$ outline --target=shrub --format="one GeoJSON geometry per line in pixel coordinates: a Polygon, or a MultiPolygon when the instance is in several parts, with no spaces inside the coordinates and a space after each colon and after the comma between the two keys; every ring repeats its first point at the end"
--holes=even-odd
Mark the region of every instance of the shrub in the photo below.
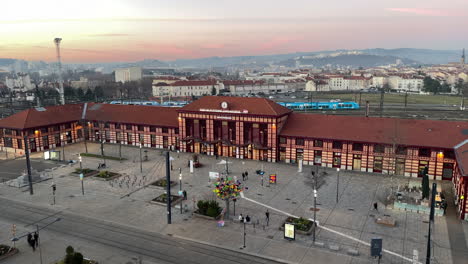
{"type": "Polygon", "coordinates": [[[221,207],[220,207],[218,202],[214,200],[207,201],[203,200],[199,200],[197,204],[198,209],[198,213],[209,216],[213,217],[218,216],[221,210],[221,207]]]}
{"type": "Polygon", "coordinates": [[[82,254],[78,252],[77,252],[73,255],[72,264],[83,264],[84,258],[82,254]]]}
{"type": "Polygon", "coordinates": [[[75,253],[73,248],[72,246],[68,246],[66,249],[66,255],[64,259],[64,263],[67,264],[72,264],[73,262],[74,253],[75,253]]]}

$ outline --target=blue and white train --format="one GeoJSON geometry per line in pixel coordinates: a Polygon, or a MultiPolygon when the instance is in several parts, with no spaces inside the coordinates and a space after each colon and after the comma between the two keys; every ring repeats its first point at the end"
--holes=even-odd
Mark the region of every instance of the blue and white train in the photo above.
{"type": "Polygon", "coordinates": [[[312,110],[340,110],[359,109],[359,104],[355,102],[278,102],[278,104],[293,110],[303,111],[312,110]]]}
{"type": "Polygon", "coordinates": [[[115,104],[132,105],[136,105],[155,106],[176,107],[181,107],[187,104],[187,102],[183,101],[169,101],[161,103],[154,101],[125,101],[117,100],[115,101],[111,101],[110,104],[115,104]]]}

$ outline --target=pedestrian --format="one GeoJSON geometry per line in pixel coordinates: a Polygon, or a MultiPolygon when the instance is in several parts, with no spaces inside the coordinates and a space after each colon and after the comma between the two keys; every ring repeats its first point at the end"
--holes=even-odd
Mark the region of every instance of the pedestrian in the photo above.
{"type": "Polygon", "coordinates": [[[249,223],[251,219],[250,218],[248,215],[245,217],[246,222],[249,223]]]}
{"type": "Polygon", "coordinates": [[[183,199],[186,200],[187,200],[187,194],[186,190],[183,190],[183,199]]]}
{"type": "Polygon", "coordinates": [[[238,220],[239,218],[239,222],[242,223],[243,221],[243,216],[244,215],[240,214],[238,220]]]}
{"type": "Polygon", "coordinates": [[[33,253],[35,250],[36,246],[36,242],[33,237],[32,237],[30,241],[30,245],[33,249],[33,253]]]}
{"type": "Polygon", "coordinates": [[[188,160],[188,166],[186,167],[190,167],[190,160],[188,160]]]}
{"type": "Polygon", "coordinates": [[[270,214],[267,208],[267,211],[265,212],[267,227],[269,224],[269,222],[270,214]]]}
{"type": "Polygon", "coordinates": [[[27,237],[27,241],[30,246],[31,246],[32,236],[30,232],[27,237]]]}
{"type": "Polygon", "coordinates": [[[442,203],[443,215],[447,215],[446,214],[447,205],[448,205],[446,201],[444,200],[442,200],[442,203]]]}
{"type": "Polygon", "coordinates": [[[242,173],[242,180],[245,181],[245,173],[242,173]]]}
{"type": "Polygon", "coordinates": [[[372,205],[374,206],[374,211],[375,209],[378,213],[378,203],[376,202],[372,205]]]}
{"type": "Polygon", "coordinates": [[[39,241],[39,236],[37,232],[35,232],[33,237],[34,237],[35,242],[35,246],[38,247],[39,241]]]}
{"type": "Polygon", "coordinates": [[[246,170],[245,175],[246,180],[248,180],[248,172],[246,170]]]}
{"type": "Polygon", "coordinates": [[[217,161],[218,158],[218,154],[216,152],[215,157],[217,161]]]}

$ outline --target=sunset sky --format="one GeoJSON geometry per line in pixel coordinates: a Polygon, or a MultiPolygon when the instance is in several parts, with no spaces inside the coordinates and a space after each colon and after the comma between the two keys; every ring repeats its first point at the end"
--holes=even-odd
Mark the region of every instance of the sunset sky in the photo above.
{"type": "Polygon", "coordinates": [[[0,58],[12,58],[51,61],[55,59],[53,38],[62,37],[62,55],[64,63],[87,62],[134,61],[147,58],[165,60],[219,56],[259,55],[322,50],[376,48],[399,48],[403,47],[445,49],[460,49],[468,46],[468,0],[298,0],[281,1],[269,0],[102,0],[59,1],[52,0],[13,0],[0,3],[0,58]]]}

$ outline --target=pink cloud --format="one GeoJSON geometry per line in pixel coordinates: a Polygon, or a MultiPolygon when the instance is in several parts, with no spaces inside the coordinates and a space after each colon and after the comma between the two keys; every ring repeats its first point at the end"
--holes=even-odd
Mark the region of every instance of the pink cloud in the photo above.
{"type": "Polygon", "coordinates": [[[433,9],[415,8],[386,8],[386,10],[394,12],[412,14],[426,16],[447,16],[460,15],[455,12],[450,11],[446,10],[433,9]]]}

